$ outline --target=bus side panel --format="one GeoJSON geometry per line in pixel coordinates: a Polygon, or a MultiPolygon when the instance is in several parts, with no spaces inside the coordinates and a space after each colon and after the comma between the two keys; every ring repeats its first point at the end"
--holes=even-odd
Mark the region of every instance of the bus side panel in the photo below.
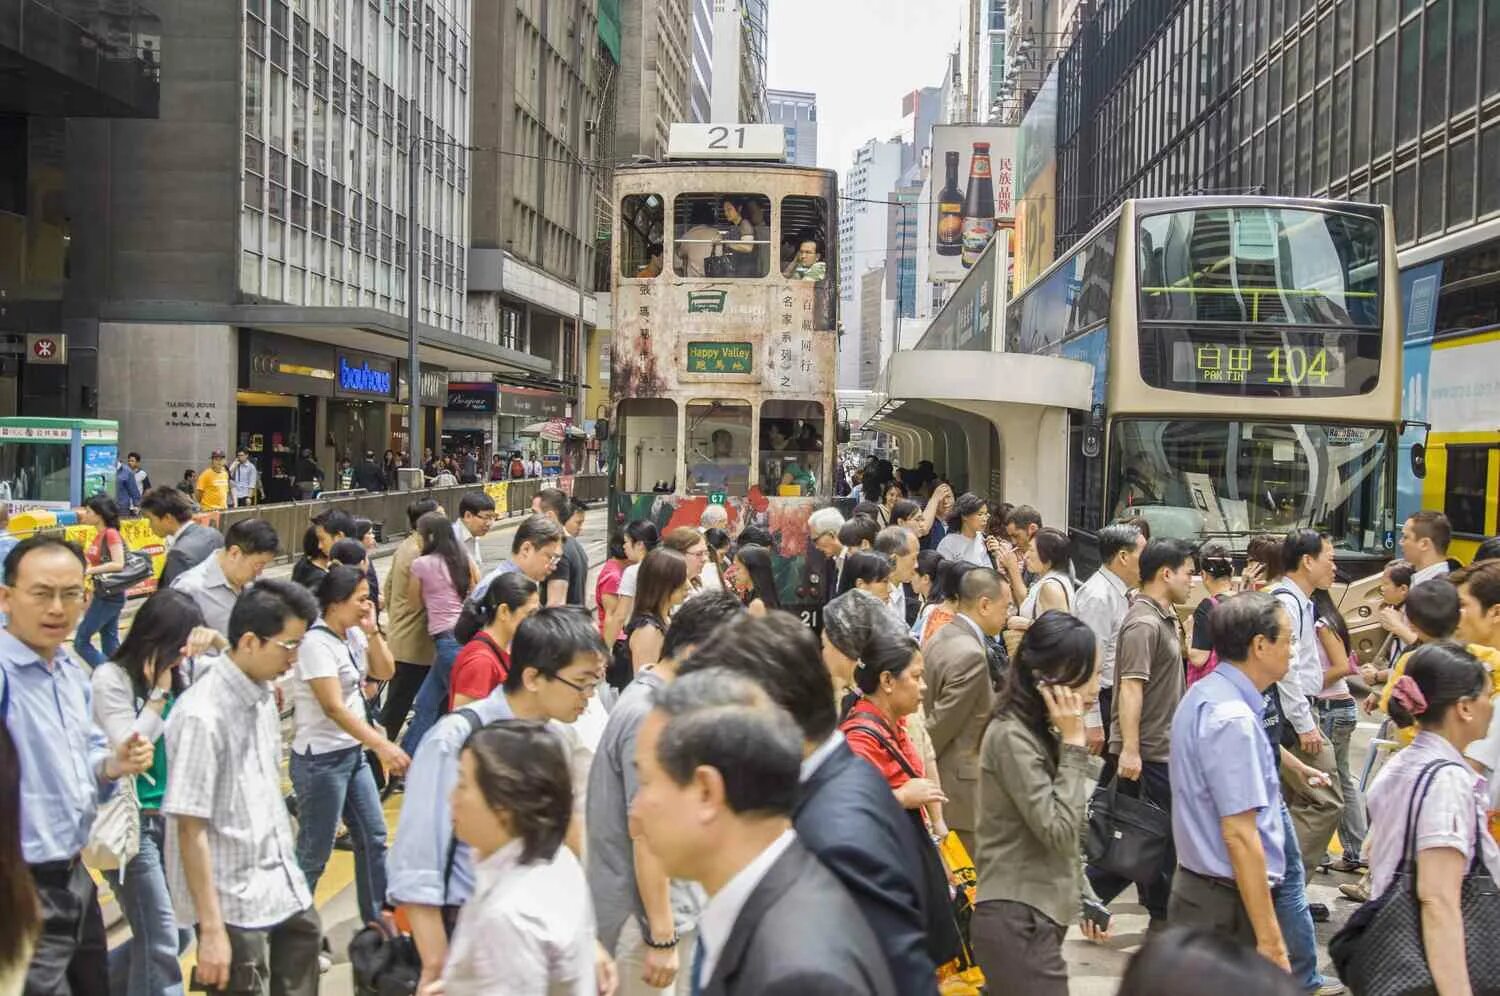
{"type": "MultiPolygon", "coordinates": [[[[1495,481],[1500,468],[1500,363],[1500,331],[1489,331],[1458,339],[1445,339],[1427,347],[1431,355],[1426,377],[1427,416],[1433,427],[1427,441],[1427,475],[1420,483],[1420,506],[1458,514],[1449,504],[1453,495],[1459,508],[1466,506],[1462,496],[1471,495],[1475,480],[1456,481],[1453,472],[1453,448],[1462,447],[1472,454],[1475,448],[1486,452],[1482,476],[1482,513],[1469,522],[1457,521],[1449,555],[1465,562],[1472,557],[1481,536],[1494,535],[1500,526],[1496,508],[1500,493],[1495,481]]],[[[1402,467],[1403,474],[1411,475],[1410,466],[1402,467]]]]}
{"type": "MultiPolygon", "coordinates": [[[[728,531],[733,538],[749,525],[765,529],[773,536],[772,558],[781,608],[799,614],[808,624],[818,625],[828,571],[828,560],[811,545],[807,521],[814,510],[829,505],[829,499],[764,497],[755,487],[747,498],[728,498],[724,504],[731,520],[728,531]]],[[[703,496],[614,493],[613,513],[616,524],[642,520],[654,522],[663,534],[678,527],[697,527],[709,498],[703,496]]]]}

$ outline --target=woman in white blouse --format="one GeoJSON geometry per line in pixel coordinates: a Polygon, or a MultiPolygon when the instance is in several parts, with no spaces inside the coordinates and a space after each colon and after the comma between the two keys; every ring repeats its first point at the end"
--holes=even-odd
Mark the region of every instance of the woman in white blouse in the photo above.
{"type": "Polygon", "coordinates": [[[1464,759],[1464,749],[1487,732],[1492,712],[1492,678],[1482,663],[1456,642],[1424,645],[1411,656],[1404,675],[1394,684],[1388,710],[1393,721],[1402,727],[1417,726],[1418,736],[1386,765],[1368,792],[1371,834],[1368,850],[1373,898],[1391,887],[1402,858],[1410,806],[1417,805],[1416,790],[1422,772],[1434,762],[1450,762],[1435,770],[1415,821],[1416,889],[1421,905],[1421,931],[1427,962],[1440,996],[1466,996],[1471,990],[1466,967],[1465,933],[1460,906],[1460,891],[1477,846],[1490,875],[1500,878],[1500,849],[1486,827],[1488,792],[1485,780],[1464,759]]]}
{"type": "Polygon", "coordinates": [[[479,996],[596,996],[595,921],[588,886],[579,862],[564,842],[573,808],[569,763],[558,737],[541,722],[506,719],[477,730],[465,744],[451,801],[455,835],[474,849],[476,861],[474,894],[460,912],[441,981],[424,990],[424,996],[479,996]]]}

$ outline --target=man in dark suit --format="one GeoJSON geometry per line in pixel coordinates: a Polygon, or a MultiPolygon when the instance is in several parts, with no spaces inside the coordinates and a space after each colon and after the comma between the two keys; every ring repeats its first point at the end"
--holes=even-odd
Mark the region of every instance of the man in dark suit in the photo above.
{"type": "Polygon", "coordinates": [[[202,562],[224,545],[222,536],[217,530],[192,521],[194,510],[187,496],[175,488],[165,486],[151,489],[141,500],[141,511],[154,533],[167,542],[168,550],[158,587],[168,588],[176,577],[202,562]]]}
{"type": "Polygon", "coordinates": [[[708,996],[896,996],[881,945],[838,880],[799,842],[789,819],[796,801],[801,739],[794,723],[755,683],[726,670],[709,668],[679,678],[660,692],[638,735],[636,753],[639,787],[631,808],[632,820],[668,875],[699,881],[711,897],[701,916],[690,970],[693,991],[708,996]]]}
{"type": "Polygon", "coordinates": [[[879,940],[888,970],[902,996],[925,996],[936,993],[935,956],[945,961],[956,955],[956,934],[928,930],[928,916],[952,918],[947,908],[930,910],[923,875],[923,847],[931,848],[874,767],[851,752],[838,731],[832,680],[821,659],[819,641],[812,631],[789,613],[774,612],[762,619],[738,618],[717,632],[712,648],[691,657],[679,670],[683,675],[710,668],[748,677],[793,717],[801,732],[801,788],[792,817],[798,838],[842,884],[879,940]]]}
{"type": "Polygon", "coordinates": [[[948,826],[956,832],[972,859],[977,857],[976,843],[979,748],[993,708],[993,689],[990,679],[986,641],[999,635],[1005,626],[1011,604],[1009,585],[991,568],[976,568],[964,574],[958,585],[959,614],[932,637],[924,651],[926,666],[925,709],[932,746],[938,762],[939,781],[947,798],[943,813],[948,826]]]}

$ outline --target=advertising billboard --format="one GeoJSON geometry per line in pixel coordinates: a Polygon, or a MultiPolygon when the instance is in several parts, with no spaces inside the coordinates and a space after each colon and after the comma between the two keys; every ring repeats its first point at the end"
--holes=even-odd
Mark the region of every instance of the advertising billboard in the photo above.
{"type": "Polygon", "coordinates": [[[1017,211],[1016,270],[1016,294],[1024,289],[1052,263],[1054,256],[1056,205],[1056,173],[1057,71],[1054,66],[1021,123],[1017,152],[1018,164],[1017,187],[1020,192],[1017,211]]]}
{"type": "Polygon", "coordinates": [[[930,208],[929,280],[936,281],[961,281],[977,262],[998,231],[1010,231],[1014,226],[1016,203],[1016,126],[964,126],[938,125],[932,129],[932,185],[937,191],[930,208]]]}

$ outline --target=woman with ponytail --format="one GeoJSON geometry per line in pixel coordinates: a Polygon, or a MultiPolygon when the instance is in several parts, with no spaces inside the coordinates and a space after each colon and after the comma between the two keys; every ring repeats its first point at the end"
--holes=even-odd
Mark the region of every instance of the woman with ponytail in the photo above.
{"type": "Polygon", "coordinates": [[[515,633],[522,621],[540,608],[538,585],[519,571],[497,576],[487,588],[482,599],[465,603],[462,614],[454,629],[455,636],[465,642],[454,663],[451,678],[450,711],[486,697],[503,682],[510,666],[509,649],[515,633]]]}
{"type": "MultiPolygon", "coordinates": [[[[976,864],[980,873],[971,937],[976,959],[988,979],[1006,979],[1006,990],[1036,996],[1067,996],[1067,969],[1060,950],[1069,924],[1079,918],[1082,875],[1079,865],[1080,838],[1086,819],[1086,802],[1090,784],[1084,715],[1099,693],[1095,638],[1088,625],[1069,613],[1046,611],[1025,631],[999,694],[980,749],[981,810],[978,822],[976,864]]],[[[1086,937],[1100,937],[1096,924],[1081,920],[1086,937]]]]}
{"type": "Polygon", "coordinates": [[[1411,653],[1403,674],[1394,680],[1387,709],[1396,725],[1418,730],[1410,745],[1393,755],[1367,793],[1371,829],[1365,853],[1370,867],[1372,897],[1377,898],[1394,886],[1405,847],[1408,824],[1415,823],[1415,889],[1421,906],[1421,940],[1428,967],[1439,995],[1471,993],[1460,892],[1478,847],[1484,869],[1500,879],[1500,850],[1485,824],[1488,802],[1486,782],[1465,760],[1464,749],[1487,733],[1492,713],[1490,676],[1482,662],[1460,644],[1445,641],[1426,644],[1411,653]],[[1425,794],[1418,798],[1422,783],[1427,783],[1425,794]]]}

